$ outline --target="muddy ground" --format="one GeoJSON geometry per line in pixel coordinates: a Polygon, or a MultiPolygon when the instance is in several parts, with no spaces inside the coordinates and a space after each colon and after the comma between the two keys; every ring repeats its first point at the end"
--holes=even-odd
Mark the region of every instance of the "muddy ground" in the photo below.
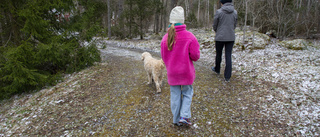
{"type": "MultiPolygon", "coordinates": [[[[268,117],[262,114],[260,105],[273,104],[265,96],[268,94],[277,94],[275,87],[280,88],[286,88],[285,86],[270,82],[263,81],[259,84],[242,79],[242,76],[238,74],[233,75],[230,83],[225,82],[223,76],[223,71],[220,76],[215,74],[210,70],[210,66],[204,66],[201,62],[195,63],[197,77],[194,83],[194,95],[192,103],[192,119],[193,125],[189,127],[177,127],[172,124],[172,116],[170,108],[170,92],[166,77],[163,82],[162,92],[157,95],[154,85],[147,85],[147,76],[143,67],[143,63],[140,59],[141,50],[118,48],[108,44],[106,48],[102,50],[102,54],[103,62],[80,72],[73,74],[65,79],[66,80],[54,87],[48,88],[32,94],[22,95],[14,97],[12,99],[1,102],[0,119],[0,136],[119,136],[299,136],[286,122],[276,117],[268,117]]],[[[150,52],[157,58],[160,58],[159,53],[150,52]]]]}

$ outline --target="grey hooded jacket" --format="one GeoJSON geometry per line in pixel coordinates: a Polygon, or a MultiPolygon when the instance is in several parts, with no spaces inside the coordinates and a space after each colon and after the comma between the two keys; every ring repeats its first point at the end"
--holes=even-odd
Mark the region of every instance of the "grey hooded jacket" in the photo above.
{"type": "Polygon", "coordinates": [[[235,30],[237,22],[237,12],[234,8],[233,4],[231,3],[225,3],[216,13],[214,17],[214,21],[213,26],[214,31],[216,32],[215,41],[235,41],[235,30]]]}

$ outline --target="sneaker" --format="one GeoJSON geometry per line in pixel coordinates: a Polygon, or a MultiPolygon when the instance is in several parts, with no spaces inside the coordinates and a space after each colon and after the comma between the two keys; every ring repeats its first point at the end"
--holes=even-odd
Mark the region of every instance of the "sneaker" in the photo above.
{"type": "Polygon", "coordinates": [[[230,82],[230,79],[225,79],[225,82],[228,83],[230,82]]]}
{"type": "Polygon", "coordinates": [[[182,126],[184,126],[180,123],[173,123],[174,125],[179,127],[182,126]]]}
{"type": "Polygon", "coordinates": [[[215,67],[211,67],[212,71],[213,71],[217,74],[221,74],[219,72],[215,71],[215,67]]]}
{"type": "Polygon", "coordinates": [[[192,125],[192,124],[188,118],[180,117],[179,123],[180,123],[188,125],[192,125]]]}

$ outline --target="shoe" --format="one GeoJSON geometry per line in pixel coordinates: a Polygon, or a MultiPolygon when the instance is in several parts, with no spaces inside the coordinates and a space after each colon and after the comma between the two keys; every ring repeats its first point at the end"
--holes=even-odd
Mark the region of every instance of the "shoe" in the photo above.
{"type": "Polygon", "coordinates": [[[179,123],[185,124],[186,125],[190,125],[188,126],[192,125],[192,124],[188,118],[180,117],[179,123]]]}
{"type": "Polygon", "coordinates": [[[184,126],[180,123],[173,123],[174,125],[179,127],[182,126],[184,126]]]}
{"type": "Polygon", "coordinates": [[[229,83],[230,81],[230,79],[225,79],[225,82],[229,83]]]}
{"type": "Polygon", "coordinates": [[[215,71],[215,67],[211,67],[212,71],[213,71],[217,74],[221,74],[220,73],[215,71]]]}

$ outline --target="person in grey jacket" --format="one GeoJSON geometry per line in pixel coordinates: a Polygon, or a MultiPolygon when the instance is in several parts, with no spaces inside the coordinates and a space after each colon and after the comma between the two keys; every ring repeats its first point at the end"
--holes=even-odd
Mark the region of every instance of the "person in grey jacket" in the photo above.
{"type": "Polygon", "coordinates": [[[237,11],[235,10],[231,0],[220,0],[222,7],[216,11],[215,15],[214,16],[213,29],[216,33],[215,39],[216,51],[216,58],[215,67],[210,68],[215,72],[215,73],[220,74],[221,62],[222,51],[225,46],[225,56],[226,64],[224,74],[225,79],[228,83],[230,79],[232,71],[232,60],[231,56],[234,43],[235,39],[235,30],[237,22],[237,11]]]}

